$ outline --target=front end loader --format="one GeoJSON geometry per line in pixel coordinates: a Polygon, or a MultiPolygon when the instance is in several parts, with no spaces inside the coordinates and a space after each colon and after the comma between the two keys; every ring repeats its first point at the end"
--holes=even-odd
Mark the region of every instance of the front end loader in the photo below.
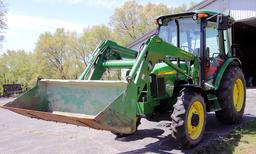
{"type": "Polygon", "coordinates": [[[244,77],[241,68],[241,61],[235,57],[235,49],[231,47],[231,39],[229,33],[232,28],[233,19],[226,15],[210,11],[195,11],[184,13],[171,15],[161,16],[156,19],[158,30],[156,34],[151,37],[142,45],[141,50],[137,52],[133,50],[121,46],[114,42],[108,40],[101,43],[95,50],[92,55],[90,62],[78,80],[64,80],[38,79],[36,86],[12,102],[8,103],[2,107],[29,117],[84,126],[102,130],[108,130],[120,137],[134,133],[137,129],[142,117],[152,120],[156,114],[170,113],[170,128],[172,136],[180,147],[190,147],[196,145],[201,141],[204,131],[206,123],[206,113],[215,111],[217,119],[224,123],[231,124],[240,122],[244,111],[246,94],[244,77]],[[110,70],[117,70],[124,80],[114,81],[105,80],[105,76],[111,72],[110,70]]]}

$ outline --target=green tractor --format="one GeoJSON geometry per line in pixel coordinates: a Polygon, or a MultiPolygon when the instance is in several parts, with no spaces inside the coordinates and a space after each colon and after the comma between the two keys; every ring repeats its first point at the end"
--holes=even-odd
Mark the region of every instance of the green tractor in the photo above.
{"type": "Polygon", "coordinates": [[[204,133],[206,122],[206,112],[214,112],[218,120],[226,124],[234,124],[240,122],[244,112],[246,96],[245,80],[241,68],[241,63],[239,59],[235,57],[236,53],[236,48],[230,42],[233,19],[231,17],[215,12],[202,10],[191,12],[162,16],[155,19],[158,26],[157,34],[154,35],[143,44],[139,52],[121,46],[114,42],[107,40],[98,45],[93,53],[89,64],[81,75],[79,80],[64,80],[38,79],[36,86],[18,98],[2,107],[9,110],[31,117],[46,120],[66,123],[89,127],[102,130],[107,130],[119,136],[119,137],[132,134],[137,130],[141,117],[151,120],[158,114],[162,114],[169,113],[170,127],[171,133],[177,144],[181,147],[189,147],[194,146],[200,142],[204,133]],[[116,70],[123,80],[105,80],[106,76],[111,74],[109,70],[116,70]]]}

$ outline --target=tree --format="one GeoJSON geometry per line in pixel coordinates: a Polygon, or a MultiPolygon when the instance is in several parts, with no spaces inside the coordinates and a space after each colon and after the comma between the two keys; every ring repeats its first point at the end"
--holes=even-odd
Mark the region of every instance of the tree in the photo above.
{"type": "MultiPolygon", "coordinates": [[[[0,42],[2,41],[3,41],[4,38],[3,33],[6,28],[7,28],[6,21],[6,16],[5,16],[7,12],[6,9],[5,5],[3,0],[0,0],[0,42]]],[[[2,44],[0,43],[0,47],[2,47],[2,44]]]]}
{"type": "Polygon", "coordinates": [[[107,39],[111,39],[112,37],[112,33],[110,29],[107,26],[103,25],[98,25],[90,27],[89,27],[83,30],[85,31],[80,35],[77,35],[79,34],[73,32],[69,34],[67,35],[69,35],[68,40],[69,38],[68,46],[69,44],[69,49],[75,53],[77,59],[82,61],[84,65],[84,67],[88,65],[87,64],[89,60],[90,55],[95,48],[96,48],[99,43],[107,39]]]}
{"type": "MultiPolygon", "coordinates": [[[[128,1],[121,7],[116,9],[114,13],[110,18],[110,25],[111,25],[114,32],[115,38],[120,43],[124,45],[126,45],[139,37],[152,30],[157,27],[156,26],[153,22],[156,17],[162,15],[184,12],[185,12],[188,8],[186,4],[181,5],[183,6],[176,7],[172,7],[168,8],[167,5],[160,3],[158,4],[148,3],[144,6],[139,4],[135,1],[128,1]]],[[[194,5],[194,3],[191,3],[190,6],[194,5]]]]}
{"type": "Polygon", "coordinates": [[[121,8],[117,8],[114,13],[110,18],[110,24],[113,28],[115,34],[116,40],[119,40],[122,44],[126,44],[135,39],[139,36],[141,35],[141,33],[137,27],[139,27],[140,18],[139,14],[139,10],[143,9],[141,8],[143,7],[136,2],[134,1],[127,1],[121,8]]]}
{"type": "Polygon", "coordinates": [[[169,10],[167,6],[163,4],[158,4],[148,3],[144,6],[143,6],[139,4],[135,1],[128,1],[120,8],[116,9],[114,13],[111,17],[110,20],[110,24],[113,28],[115,35],[117,41],[118,39],[121,44],[125,45],[129,43],[133,40],[137,38],[154,29],[156,26],[153,22],[155,17],[160,16],[158,15],[168,14],[169,10]]]}
{"type": "Polygon", "coordinates": [[[170,9],[164,4],[160,3],[159,4],[147,3],[139,12],[141,22],[140,23],[138,28],[141,33],[141,35],[143,35],[148,32],[156,28],[156,24],[155,26],[154,21],[157,16],[169,14],[170,13],[170,9]]]}
{"type": "Polygon", "coordinates": [[[171,13],[180,13],[185,12],[190,8],[196,5],[196,3],[195,2],[191,2],[187,5],[188,4],[183,4],[180,6],[171,8],[172,12],[171,10],[171,13]]]}
{"type": "Polygon", "coordinates": [[[7,77],[6,79],[6,74],[8,70],[8,69],[5,64],[5,60],[2,55],[1,57],[0,55],[0,97],[2,94],[3,89],[2,85],[6,83],[7,77]]]}
{"type": "Polygon", "coordinates": [[[77,79],[79,75],[82,71],[84,69],[83,62],[86,63],[85,58],[87,51],[86,44],[81,41],[79,36],[74,32],[67,32],[62,28],[58,28],[53,34],[49,32],[43,33],[39,38],[37,42],[34,56],[37,61],[37,75],[40,75],[46,78],[50,78],[71,79],[77,79]]]}
{"type": "Polygon", "coordinates": [[[92,50],[91,51],[95,49],[98,44],[103,41],[108,39],[112,39],[112,33],[109,27],[108,27],[104,25],[94,25],[96,26],[89,27],[85,29],[83,34],[82,34],[81,38],[87,42],[88,46],[88,50],[92,50]]]}
{"type": "Polygon", "coordinates": [[[87,42],[82,38],[75,32],[70,32],[72,33],[68,34],[69,35],[68,39],[69,49],[71,52],[73,51],[77,60],[79,61],[79,60],[83,62],[85,68],[87,66],[89,51],[88,52],[87,42]]]}
{"type": "MultiPolygon", "coordinates": [[[[46,63],[45,67],[46,65],[51,66],[47,68],[50,69],[51,69],[55,70],[56,74],[57,75],[53,75],[50,77],[55,77],[59,76],[63,79],[66,79],[66,77],[64,73],[64,58],[67,56],[65,51],[66,43],[65,38],[65,34],[64,29],[60,28],[61,29],[57,29],[54,34],[52,34],[48,32],[45,33],[40,36],[38,41],[36,47],[35,51],[43,58],[41,62],[46,63]]],[[[50,71],[49,69],[47,72],[50,71]]]]}
{"type": "Polygon", "coordinates": [[[29,84],[32,79],[33,74],[35,70],[35,65],[31,58],[32,57],[32,53],[21,50],[16,51],[12,50],[8,50],[7,52],[0,56],[0,86],[2,89],[2,85],[5,84],[17,83],[22,84],[23,88],[26,89],[29,87],[31,87],[31,85],[29,84]]]}

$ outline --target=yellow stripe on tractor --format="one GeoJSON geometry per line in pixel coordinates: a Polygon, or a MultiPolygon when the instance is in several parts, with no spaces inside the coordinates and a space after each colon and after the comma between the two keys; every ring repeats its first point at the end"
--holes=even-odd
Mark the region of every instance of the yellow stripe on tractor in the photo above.
{"type": "Polygon", "coordinates": [[[171,71],[169,72],[161,72],[157,75],[173,75],[178,73],[175,71],[171,71]]]}

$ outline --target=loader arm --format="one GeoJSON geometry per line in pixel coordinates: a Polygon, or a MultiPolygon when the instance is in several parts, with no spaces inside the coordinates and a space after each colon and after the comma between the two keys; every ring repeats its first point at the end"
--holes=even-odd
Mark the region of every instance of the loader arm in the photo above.
{"type": "MultiPolygon", "coordinates": [[[[128,59],[135,59],[137,55],[137,52],[128,48],[123,47],[112,41],[108,40],[101,42],[97,47],[92,54],[92,57],[88,65],[85,69],[84,71],[79,78],[79,80],[86,80],[84,79],[92,80],[96,80],[100,78],[102,74],[105,70],[103,66],[102,66],[104,61],[114,59],[119,60],[123,58],[128,59]],[[97,71],[89,72],[92,70],[94,70],[97,69],[97,71]]],[[[123,63],[119,63],[120,66],[118,67],[122,67],[122,65],[121,64],[123,63]]],[[[123,66],[124,67],[129,67],[129,65],[127,66],[123,66]]]]}
{"type": "Polygon", "coordinates": [[[155,65],[160,62],[164,62],[165,63],[172,68],[177,71],[178,74],[182,74],[186,76],[188,79],[193,79],[194,81],[192,82],[197,83],[198,81],[198,72],[199,62],[198,57],[197,57],[190,53],[174,46],[162,40],[160,37],[156,36],[152,36],[146,43],[137,58],[127,78],[129,82],[130,81],[136,82],[134,83],[138,85],[143,73],[143,76],[148,77],[152,70],[155,65]],[[179,66],[179,61],[181,60],[185,61],[188,65],[194,65],[193,70],[188,69],[184,72],[179,66]],[[173,62],[174,60],[176,63],[175,65],[173,62]]]}
{"type": "Polygon", "coordinates": [[[198,83],[198,72],[199,62],[198,57],[194,56],[193,54],[176,47],[164,41],[156,35],[154,35],[145,43],[141,51],[140,50],[138,54],[136,51],[120,46],[114,42],[108,40],[101,43],[95,50],[92,55],[90,62],[82,74],[79,79],[82,80],[86,79],[89,80],[99,80],[104,72],[105,72],[106,68],[130,68],[131,70],[127,78],[128,82],[132,80],[137,85],[139,77],[141,75],[145,66],[151,65],[151,69],[147,69],[147,75],[145,74],[147,77],[155,65],[159,62],[163,62],[175,70],[180,74],[184,74],[187,78],[194,79],[194,83],[198,83]],[[188,70],[185,72],[179,68],[179,64],[174,64],[172,63],[171,58],[175,60],[177,63],[181,60],[185,61],[189,65],[194,65],[194,70],[188,70]]]}

